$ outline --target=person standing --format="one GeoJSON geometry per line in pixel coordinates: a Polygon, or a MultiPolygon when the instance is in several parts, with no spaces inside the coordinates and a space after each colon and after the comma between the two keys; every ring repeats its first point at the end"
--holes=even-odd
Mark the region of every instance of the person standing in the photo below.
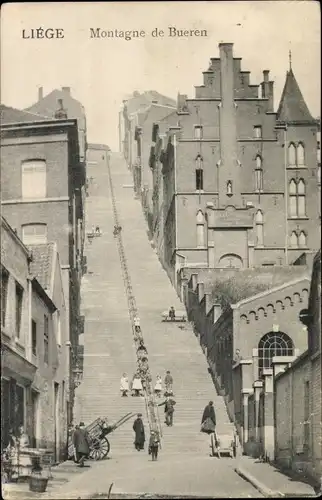
{"type": "Polygon", "coordinates": [[[169,317],[171,321],[174,321],[175,319],[175,311],[174,306],[171,306],[169,310],[169,317]]]}
{"type": "Polygon", "coordinates": [[[201,431],[206,433],[209,434],[214,433],[216,429],[216,419],[215,412],[213,404],[213,401],[210,401],[206,406],[203,413],[201,424],[201,431]]]}
{"type": "Polygon", "coordinates": [[[173,398],[167,397],[165,401],[164,402],[159,404],[158,406],[165,406],[165,422],[167,426],[172,426],[173,424],[174,407],[176,404],[176,403],[173,398]]]}
{"type": "Polygon", "coordinates": [[[157,431],[153,430],[151,430],[151,432],[149,444],[149,454],[153,455],[152,456],[152,461],[156,461],[158,456],[159,445],[160,441],[159,434],[157,431]]]}
{"type": "Polygon", "coordinates": [[[162,379],[160,375],[157,375],[156,380],[155,386],[154,389],[155,395],[158,397],[160,397],[162,392],[162,379]]]}
{"type": "Polygon", "coordinates": [[[165,387],[165,396],[173,395],[173,378],[169,370],[166,372],[165,381],[164,379],[165,387]]]}
{"type": "Polygon", "coordinates": [[[133,424],[133,429],[135,433],[135,439],[134,444],[136,451],[140,451],[144,449],[145,438],[145,434],[144,425],[142,419],[142,414],[138,413],[136,418],[133,424]]]}
{"type": "Polygon", "coordinates": [[[120,384],[120,389],[122,397],[126,397],[128,396],[129,388],[129,381],[126,373],[123,373],[123,376],[121,377],[120,384]]]}
{"type": "Polygon", "coordinates": [[[132,396],[136,396],[137,397],[139,396],[143,396],[143,387],[140,375],[139,373],[136,373],[133,378],[132,383],[132,396]]]}
{"type": "Polygon", "coordinates": [[[84,467],[84,463],[86,458],[88,458],[90,451],[90,446],[89,437],[87,432],[85,428],[85,423],[81,422],[78,427],[77,425],[73,434],[73,446],[74,444],[76,462],[78,463],[80,467],[84,467]]]}
{"type": "Polygon", "coordinates": [[[140,328],[140,318],[136,315],[134,318],[134,322],[135,330],[138,334],[139,333],[141,329],[140,328]]]}

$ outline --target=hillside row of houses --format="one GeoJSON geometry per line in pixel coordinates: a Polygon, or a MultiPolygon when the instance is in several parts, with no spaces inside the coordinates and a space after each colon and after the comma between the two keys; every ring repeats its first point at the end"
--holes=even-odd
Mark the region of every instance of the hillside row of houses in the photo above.
{"type": "Polygon", "coordinates": [[[16,432],[20,425],[24,426],[32,446],[50,448],[55,451],[55,461],[62,459],[66,451],[67,429],[72,422],[74,397],[78,379],[81,375],[81,360],[79,337],[83,333],[84,319],[81,313],[80,289],[82,276],[86,270],[86,258],[84,254],[86,185],[86,163],[88,151],[85,110],[79,101],[73,98],[69,86],[43,96],[43,90],[39,89],[38,101],[28,109],[22,111],[1,104],[1,347],[2,351],[1,382],[1,443],[2,449],[8,444],[9,430],[16,432]]]}
{"type": "Polygon", "coordinates": [[[224,396],[230,419],[234,421],[245,453],[274,460],[284,466],[295,468],[319,480],[321,476],[321,378],[320,277],[320,196],[321,182],[320,149],[320,122],[313,118],[306,104],[290,63],[278,109],[274,111],[274,83],[265,69],[261,84],[251,84],[249,71],[242,69],[241,58],[233,56],[233,44],[220,43],[219,57],[211,58],[208,69],[203,72],[203,85],[196,87],[194,98],[179,94],[176,102],[153,91],[137,93],[125,101],[120,116],[120,148],[133,174],[134,191],[141,202],[149,227],[151,242],[164,268],[185,305],[219,392],[224,396]],[[304,315],[313,319],[302,323],[304,315]]]}

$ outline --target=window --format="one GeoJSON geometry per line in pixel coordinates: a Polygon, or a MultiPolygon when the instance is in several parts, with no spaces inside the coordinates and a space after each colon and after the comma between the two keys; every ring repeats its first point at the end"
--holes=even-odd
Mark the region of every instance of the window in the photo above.
{"type": "Polygon", "coordinates": [[[30,160],[22,163],[22,198],[46,198],[46,162],[42,160],[30,160]]]}
{"type": "Polygon", "coordinates": [[[321,167],[322,166],[318,165],[317,172],[317,180],[319,186],[321,183],[321,167]]]}
{"type": "Polygon", "coordinates": [[[270,332],[263,336],[260,341],[258,345],[258,358],[259,376],[262,376],[263,369],[270,368],[272,363],[272,358],[276,356],[292,356],[294,351],[293,343],[291,338],[284,333],[280,332],[270,332]]]}
{"type": "Polygon", "coordinates": [[[44,362],[48,364],[49,364],[49,323],[48,318],[45,314],[44,317],[44,362]]]}
{"type": "Polygon", "coordinates": [[[263,225],[263,214],[261,210],[258,210],[256,214],[256,232],[257,246],[263,246],[264,242],[263,225]]]}
{"type": "Polygon", "coordinates": [[[196,160],[196,190],[203,190],[203,170],[202,165],[203,167],[203,161],[199,154],[196,160]]]}
{"type": "Polygon", "coordinates": [[[33,319],[32,322],[32,354],[35,356],[37,356],[37,325],[35,321],[33,319]]]}
{"type": "Polygon", "coordinates": [[[306,206],[305,191],[306,191],[304,182],[301,178],[298,183],[298,187],[297,191],[298,197],[298,216],[303,217],[306,215],[306,206]]]}
{"type": "Polygon", "coordinates": [[[20,337],[21,327],[22,311],[23,299],[23,289],[16,281],[15,292],[16,301],[15,306],[15,333],[17,338],[19,338],[20,337]]]}
{"type": "Polygon", "coordinates": [[[254,126],[254,138],[256,139],[258,139],[262,138],[262,127],[260,126],[254,126]]]}
{"type": "Polygon", "coordinates": [[[295,166],[296,164],[296,149],[294,144],[292,142],[289,146],[288,151],[288,164],[291,166],[295,166]]]}
{"type": "Polygon", "coordinates": [[[291,179],[289,186],[289,215],[292,217],[305,217],[306,213],[306,190],[305,183],[303,179],[301,179],[296,183],[294,179],[291,179]]]}
{"type": "Polygon", "coordinates": [[[227,191],[226,192],[227,196],[232,196],[233,192],[232,180],[231,182],[230,179],[227,183],[226,188],[227,191]]]}
{"type": "Polygon", "coordinates": [[[262,191],[263,189],[263,178],[262,161],[261,157],[258,155],[256,158],[255,180],[255,190],[258,191],[262,191]]]}
{"type": "Polygon", "coordinates": [[[291,234],[290,239],[290,246],[295,248],[298,247],[298,237],[296,232],[294,230],[291,234]]]}
{"type": "Polygon", "coordinates": [[[24,244],[27,245],[36,244],[47,243],[47,226],[46,224],[36,223],[37,224],[32,224],[24,225],[22,228],[22,239],[24,244]]]}
{"type": "Polygon", "coordinates": [[[320,163],[321,161],[321,153],[320,146],[320,142],[318,142],[317,145],[317,162],[320,163]]]}
{"type": "Polygon", "coordinates": [[[57,310],[54,314],[54,316],[53,316],[55,328],[56,342],[59,345],[61,345],[61,327],[60,312],[57,310]]]}
{"type": "Polygon", "coordinates": [[[1,327],[5,327],[6,320],[7,302],[8,292],[9,274],[7,270],[2,266],[1,267],[1,284],[0,282],[1,288],[1,327]]]}
{"type": "Polygon", "coordinates": [[[297,147],[297,165],[300,166],[304,166],[305,164],[305,153],[303,144],[299,143],[297,147]]]}
{"type": "Polygon", "coordinates": [[[299,246],[302,247],[306,247],[307,245],[307,239],[306,235],[304,231],[301,231],[299,236],[298,238],[299,246]]]}
{"type": "Polygon", "coordinates": [[[203,137],[203,127],[199,125],[194,127],[194,138],[198,140],[201,140],[203,137]]]}

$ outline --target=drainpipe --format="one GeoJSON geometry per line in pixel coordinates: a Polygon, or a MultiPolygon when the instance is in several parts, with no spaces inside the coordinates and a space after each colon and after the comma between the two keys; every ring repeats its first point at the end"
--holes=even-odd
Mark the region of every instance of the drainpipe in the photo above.
{"type": "Polygon", "coordinates": [[[175,269],[174,284],[176,291],[177,289],[177,255],[179,255],[176,250],[177,248],[178,232],[178,228],[177,207],[177,187],[176,164],[176,160],[177,156],[176,152],[177,142],[175,133],[173,137],[174,157],[174,198],[175,204],[175,243],[174,247],[175,249],[175,269]]]}
{"type": "Polygon", "coordinates": [[[28,361],[32,362],[32,282],[30,278],[28,280],[28,326],[27,333],[28,331],[27,351],[27,357],[28,361]]]}

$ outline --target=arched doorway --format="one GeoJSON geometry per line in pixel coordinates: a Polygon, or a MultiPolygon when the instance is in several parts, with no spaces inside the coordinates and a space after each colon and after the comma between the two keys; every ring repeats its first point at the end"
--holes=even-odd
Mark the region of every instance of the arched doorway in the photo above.
{"type": "Polygon", "coordinates": [[[292,356],[294,353],[294,345],[292,339],[286,334],[282,332],[269,332],[262,337],[258,345],[258,360],[259,378],[262,375],[263,369],[270,368],[272,363],[273,356],[292,356]]]}

